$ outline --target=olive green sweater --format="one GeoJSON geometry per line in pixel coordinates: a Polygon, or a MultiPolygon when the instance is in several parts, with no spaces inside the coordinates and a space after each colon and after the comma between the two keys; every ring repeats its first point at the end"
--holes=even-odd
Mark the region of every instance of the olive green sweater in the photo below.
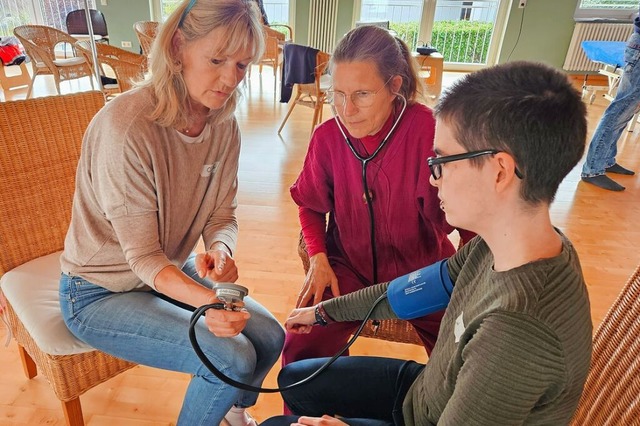
{"type": "MultiPolygon", "coordinates": [[[[402,407],[406,425],[563,425],[568,423],[578,403],[590,364],[592,328],[588,297],[577,254],[569,241],[563,236],[563,251],[556,257],[533,262],[505,272],[494,272],[493,257],[486,243],[477,236],[447,261],[449,272],[456,285],[441,325],[437,343],[425,368],[407,393],[402,407]]],[[[322,303],[327,313],[334,319],[340,321],[362,319],[373,302],[388,287],[386,283],[322,303]]],[[[385,300],[374,312],[374,317],[381,319],[395,317],[385,300]]]]}
{"type": "Polygon", "coordinates": [[[91,282],[116,292],[152,287],[157,273],[168,265],[182,266],[201,236],[207,249],[218,240],[234,251],[237,237],[236,204],[238,162],[240,147],[240,135],[236,120],[232,118],[216,125],[209,124],[198,138],[187,138],[172,128],[163,127],[147,118],[154,106],[150,90],[145,88],[126,92],[108,103],[93,119],[85,134],[77,173],[71,223],[66,237],[61,266],[64,273],[81,276],[91,282]]]}

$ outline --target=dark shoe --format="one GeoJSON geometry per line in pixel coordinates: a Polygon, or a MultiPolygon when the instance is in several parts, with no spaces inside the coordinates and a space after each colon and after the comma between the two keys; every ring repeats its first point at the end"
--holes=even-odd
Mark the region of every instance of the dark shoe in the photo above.
{"type": "Polygon", "coordinates": [[[617,163],[614,164],[614,165],[605,169],[606,173],[612,173],[624,175],[633,175],[636,173],[621,166],[617,163]]]}
{"type": "Polygon", "coordinates": [[[580,178],[585,182],[589,183],[604,189],[612,191],[624,191],[625,187],[612,180],[612,179],[604,175],[597,175],[599,176],[587,177],[580,178]]]}

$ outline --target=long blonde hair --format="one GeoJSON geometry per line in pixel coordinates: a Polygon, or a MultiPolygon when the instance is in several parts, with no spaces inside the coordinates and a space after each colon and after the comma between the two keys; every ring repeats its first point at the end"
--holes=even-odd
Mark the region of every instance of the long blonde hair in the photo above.
{"type": "MultiPolygon", "coordinates": [[[[223,44],[226,53],[233,54],[243,49],[249,49],[252,55],[252,63],[256,62],[262,56],[264,49],[264,40],[259,11],[253,0],[197,0],[192,4],[187,0],[178,7],[161,27],[152,46],[150,57],[150,71],[146,79],[138,85],[152,88],[156,100],[155,107],[149,118],[162,126],[180,128],[187,127],[189,110],[189,96],[182,72],[182,64],[177,60],[173,42],[174,33],[180,28],[186,44],[205,36],[219,27],[226,28],[223,44]]],[[[235,110],[240,92],[238,87],[221,109],[209,111],[209,120],[213,125],[229,118],[235,110]]]]}

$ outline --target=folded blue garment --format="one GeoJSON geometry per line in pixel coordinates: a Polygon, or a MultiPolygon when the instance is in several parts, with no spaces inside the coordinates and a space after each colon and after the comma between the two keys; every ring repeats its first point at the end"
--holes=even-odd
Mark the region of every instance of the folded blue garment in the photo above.
{"type": "Polygon", "coordinates": [[[627,43],[623,41],[582,41],[581,46],[587,57],[592,61],[610,65],[617,67],[621,67],[624,66],[624,50],[627,43]]]}

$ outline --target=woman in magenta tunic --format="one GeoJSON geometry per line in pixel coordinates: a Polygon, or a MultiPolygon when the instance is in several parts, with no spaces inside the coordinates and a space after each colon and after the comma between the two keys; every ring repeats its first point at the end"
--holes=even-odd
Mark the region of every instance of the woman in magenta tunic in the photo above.
{"type": "MultiPolygon", "coordinates": [[[[333,83],[329,96],[336,118],[319,126],[313,134],[302,171],[291,189],[292,198],[298,206],[303,235],[310,259],[310,267],[297,302],[297,307],[306,306],[380,282],[387,281],[452,255],[455,250],[447,236],[454,229],[447,224],[434,188],[428,185],[429,173],[426,158],[434,156],[433,147],[435,123],[431,110],[417,101],[421,96],[421,87],[412,57],[405,43],[379,27],[365,26],[350,31],[340,42],[332,56],[330,67],[333,83]],[[356,154],[367,161],[366,170],[356,154]],[[363,190],[365,174],[368,191],[363,190]]],[[[283,354],[283,365],[302,359],[335,355],[358,325],[352,322],[314,328],[310,334],[287,334],[283,354]]],[[[412,321],[428,352],[433,348],[439,328],[441,312],[412,321]]]]}

